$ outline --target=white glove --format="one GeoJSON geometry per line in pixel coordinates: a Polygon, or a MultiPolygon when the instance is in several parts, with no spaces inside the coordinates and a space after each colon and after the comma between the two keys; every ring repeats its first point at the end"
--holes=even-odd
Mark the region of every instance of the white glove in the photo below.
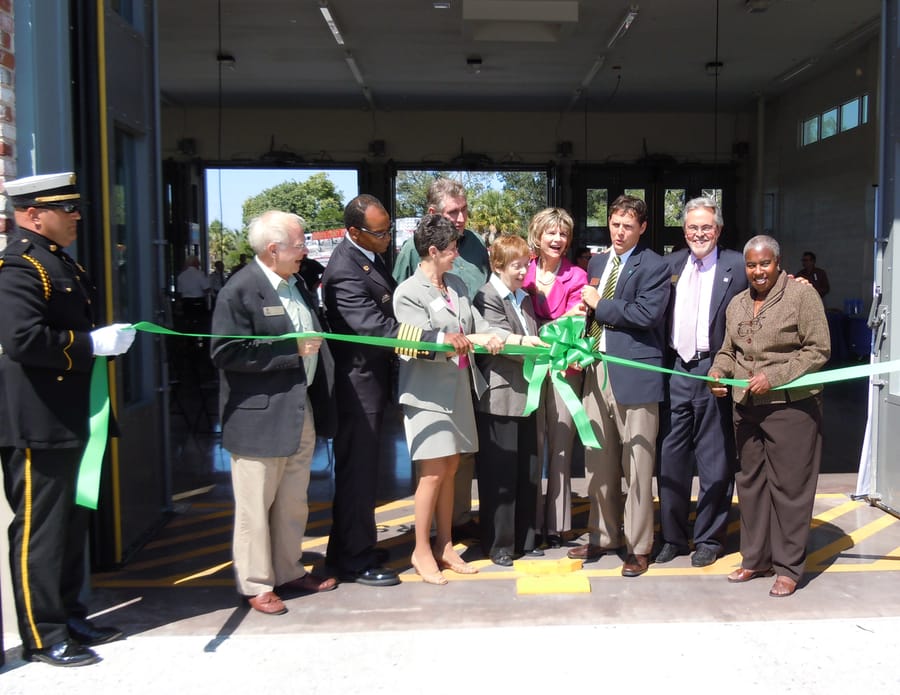
{"type": "Polygon", "coordinates": [[[94,330],[90,334],[93,345],[93,355],[98,356],[116,356],[124,353],[130,348],[136,337],[136,331],[128,324],[120,323],[107,326],[94,330]]]}

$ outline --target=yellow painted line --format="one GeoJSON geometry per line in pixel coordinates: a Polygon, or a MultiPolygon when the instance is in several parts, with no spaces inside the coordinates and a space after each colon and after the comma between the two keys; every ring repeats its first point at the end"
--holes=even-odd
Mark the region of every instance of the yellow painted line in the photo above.
{"type": "MultiPolygon", "coordinates": [[[[868,505],[858,500],[851,500],[845,503],[824,511],[812,517],[811,526],[814,528],[829,522],[849,512],[858,510],[863,507],[868,507],[868,505]]],[[[833,495],[836,497],[840,497],[840,495],[833,495]]]]}
{"type": "Polygon", "coordinates": [[[165,529],[173,529],[193,525],[218,518],[233,517],[233,508],[229,509],[230,510],[194,516],[186,516],[175,519],[166,525],[165,529]]]}
{"type": "Polygon", "coordinates": [[[232,544],[230,541],[226,543],[217,544],[193,550],[175,554],[153,560],[134,563],[128,566],[128,571],[139,571],[151,568],[164,566],[186,560],[197,558],[209,554],[230,551],[232,544]]]}
{"type": "MultiPolygon", "coordinates": [[[[807,569],[829,569],[827,568],[819,568],[819,564],[828,559],[837,556],[842,552],[856,545],[866,539],[896,523],[898,519],[885,513],[883,516],[843,536],[808,555],[807,564],[807,569]]],[[[896,569],[900,569],[899,565],[896,569]]]]}
{"type": "Polygon", "coordinates": [[[196,580],[197,579],[207,577],[216,573],[224,569],[232,566],[232,561],[228,561],[209,568],[177,580],[173,583],[176,585],[196,580]]]}
{"type": "Polygon", "coordinates": [[[197,531],[192,533],[184,533],[173,537],[161,539],[147,543],[144,547],[147,551],[177,545],[207,537],[224,534],[231,535],[233,531],[233,524],[228,524],[201,531],[197,531]]]}

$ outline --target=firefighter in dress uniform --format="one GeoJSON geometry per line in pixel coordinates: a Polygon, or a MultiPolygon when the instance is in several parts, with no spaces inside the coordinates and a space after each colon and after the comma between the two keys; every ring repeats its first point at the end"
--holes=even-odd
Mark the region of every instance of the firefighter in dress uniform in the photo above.
{"type": "Polygon", "coordinates": [[[88,439],[90,375],[95,356],[112,356],[126,352],[136,333],[125,323],[96,328],[95,288],[83,268],[63,250],[76,240],[80,198],[72,172],[28,177],[5,183],[18,228],[10,236],[0,260],[0,298],[4,315],[0,325],[0,445],[5,493],[14,515],[9,530],[11,574],[24,659],[60,666],[77,666],[95,663],[100,657],[89,647],[121,638],[123,633],[116,628],[96,626],[86,619],[86,607],[78,600],[85,578],[85,550],[89,510],[75,505],[75,489],[79,463],[88,439]]]}

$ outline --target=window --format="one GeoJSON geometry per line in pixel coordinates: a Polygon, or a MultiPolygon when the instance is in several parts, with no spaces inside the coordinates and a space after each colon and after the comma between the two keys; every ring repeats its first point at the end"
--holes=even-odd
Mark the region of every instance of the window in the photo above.
{"type": "Polygon", "coordinates": [[[818,141],[819,137],[819,116],[815,116],[803,122],[802,129],[802,137],[801,141],[803,146],[809,145],[818,141]]]}
{"type": "Polygon", "coordinates": [[[841,117],[840,130],[843,132],[855,128],[860,124],[859,113],[860,100],[857,98],[845,103],[841,107],[841,117]]]}
{"type": "Polygon", "coordinates": [[[800,145],[804,147],[847,131],[851,130],[868,123],[868,115],[869,99],[868,95],[863,95],[826,110],[822,113],[803,120],[800,124],[800,145]]]}
{"type": "Polygon", "coordinates": [[[646,201],[646,193],[645,189],[641,188],[626,188],[624,190],[624,194],[630,196],[646,201]]]}
{"type": "Polygon", "coordinates": [[[588,189],[586,193],[587,199],[586,203],[587,219],[587,227],[606,227],[608,219],[608,189],[588,189]]]}
{"type": "Polygon", "coordinates": [[[686,189],[666,189],[664,196],[664,227],[681,227],[684,213],[686,193],[686,189]]]}
{"type": "Polygon", "coordinates": [[[722,197],[723,189],[719,188],[705,188],[701,190],[701,196],[714,199],[721,210],[722,204],[722,197]]]}
{"type": "Polygon", "coordinates": [[[834,108],[822,114],[821,127],[821,139],[825,139],[834,136],[838,131],[838,108],[834,108]]]}

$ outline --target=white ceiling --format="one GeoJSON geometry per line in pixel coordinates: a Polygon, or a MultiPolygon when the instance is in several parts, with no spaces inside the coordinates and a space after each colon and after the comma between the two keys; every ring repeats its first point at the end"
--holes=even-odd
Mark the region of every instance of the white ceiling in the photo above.
{"type": "Polygon", "coordinates": [[[716,91],[720,111],[748,108],[759,94],[772,95],[787,89],[859,48],[861,43],[877,34],[881,0],[625,0],[451,0],[449,9],[434,9],[432,0],[327,0],[327,4],[346,41],[342,48],[336,43],[320,11],[321,0],[158,0],[160,81],[164,104],[217,105],[220,73],[219,52],[235,57],[233,69],[221,69],[222,101],[226,107],[278,106],[391,110],[451,109],[563,111],[570,108],[609,111],[713,111],[716,91]],[[606,43],[633,4],[639,12],[628,32],[609,50],[606,43]],[[367,99],[345,58],[349,51],[370,94],[367,99]],[[802,74],[784,82],[780,77],[812,58],[816,62],[802,74]],[[723,65],[717,82],[705,69],[717,56],[717,14],[718,18],[718,59],[723,65]],[[603,64],[584,93],[578,94],[582,83],[600,58],[603,64]],[[467,63],[480,58],[480,73],[467,63]],[[749,13],[749,5],[767,10],[749,13]]]}

